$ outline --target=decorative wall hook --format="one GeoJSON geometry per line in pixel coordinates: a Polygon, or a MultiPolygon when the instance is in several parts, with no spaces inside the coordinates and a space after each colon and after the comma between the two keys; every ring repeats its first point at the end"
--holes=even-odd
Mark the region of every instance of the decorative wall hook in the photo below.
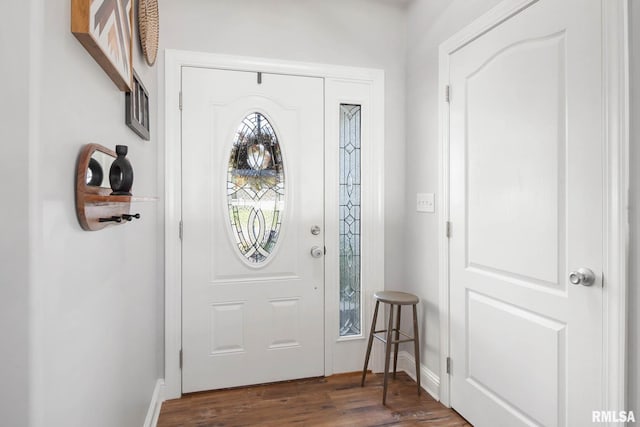
{"type": "Polygon", "coordinates": [[[135,218],[136,219],[140,219],[141,217],[142,216],[138,213],[134,214],[123,214],[122,217],[124,220],[131,221],[135,218]]]}
{"type": "Polygon", "coordinates": [[[119,223],[122,222],[122,217],[118,216],[112,216],[109,218],[99,218],[99,222],[103,223],[104,222],[115,222],[119,223]]]}
{"type": "Polygon", "coordinates": [[[99,230],[116,225],[122,225],[136,219],[141,218],[141,214],[133,211],[132,202],[148,202],[157,200],[157,197],[135,197],[130,194],[133,172],[131,165],[126,158],[127,146],[118,145],[115,151],[101,145],[91,143],[82,147],[78,159],[76,170],[76,212],[80,225],[84,230],[91,231],[99,230]]]}

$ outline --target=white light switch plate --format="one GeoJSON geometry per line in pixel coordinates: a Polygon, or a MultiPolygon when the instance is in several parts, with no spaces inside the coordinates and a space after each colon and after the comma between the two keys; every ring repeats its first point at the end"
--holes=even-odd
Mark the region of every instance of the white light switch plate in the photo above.
{"type": "Polygon", "coordinates": [[[424,212],[431,213],[435,212],[435,200],[434,193],[417,193],[417,197],[416,212],[424,212]]]}

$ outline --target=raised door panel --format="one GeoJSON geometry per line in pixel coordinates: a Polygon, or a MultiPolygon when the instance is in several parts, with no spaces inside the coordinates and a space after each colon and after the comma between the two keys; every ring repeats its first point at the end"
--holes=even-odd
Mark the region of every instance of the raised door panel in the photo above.
{"type": "Polygon", "coordinates": [[[566,353],[566,324],[544,317],[525,309],[469,290],[467,294],[467,311],[468,331],[466,344],[468,355],[466,371],[467,382],[516,417],[533,425],[558,426],[560,408],[565,408],[564,385],[566,381],[565,357],[566,353]]]}
{"type": "Polygon", "coordinates": [[[559,281],[559,272],[564,271],[566,222],[565,207],[566,182],[565,178],[566,136],[564,32],[550,37],[521,41],[498,52],[480,67],[466,78],[466,127],[468,266],[478,270],[556,288],[563,286],[564,281],[559,281]]]}

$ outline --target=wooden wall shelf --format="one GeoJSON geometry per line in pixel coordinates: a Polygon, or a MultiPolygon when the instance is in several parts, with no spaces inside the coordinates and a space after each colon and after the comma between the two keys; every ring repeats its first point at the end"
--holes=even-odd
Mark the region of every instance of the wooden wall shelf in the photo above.
{"type": "Polygon", "coordinates": [[[79,222],[83,230],[94,231],[102,229],[110,225],[117,225],[126,223],[141,218],[139,214],[130,214],[131,203],[157,201],[156,197],[139,197],[124,195],[111,195],[112,190],[109,186],[109,170],[111,162],[116,158],[116,152],[98,144],[86,144],[81,150],[78,160],[76,178],[76,211],[79,222]]]}

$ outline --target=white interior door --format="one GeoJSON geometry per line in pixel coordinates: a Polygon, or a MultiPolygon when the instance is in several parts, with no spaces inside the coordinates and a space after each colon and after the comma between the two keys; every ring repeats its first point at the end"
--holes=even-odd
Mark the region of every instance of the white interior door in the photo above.
{"type": "Polygon", "coordinates": [[[602,372],[603,158],[601,24],[601,3],[597,0],[541,0],[531,5],[450,55],[450,149],[452,237],[450,243],[451,405],[476,426],[581,426],[591,424],[591,410],[601,409],[602,372]],[[570,272],[586,267],[595,273],[595,283],[590,286],[570,284],[570,272]]]}
{"type": "Polygon", "coordinates": [[[324,287],[323,156],[323,80],[316,78],[207,69],[184,67],[182,77],[182,106],[183,324],[183,392],[188,392],[323,375],[324,371],[323,298],[324,287]]]}

